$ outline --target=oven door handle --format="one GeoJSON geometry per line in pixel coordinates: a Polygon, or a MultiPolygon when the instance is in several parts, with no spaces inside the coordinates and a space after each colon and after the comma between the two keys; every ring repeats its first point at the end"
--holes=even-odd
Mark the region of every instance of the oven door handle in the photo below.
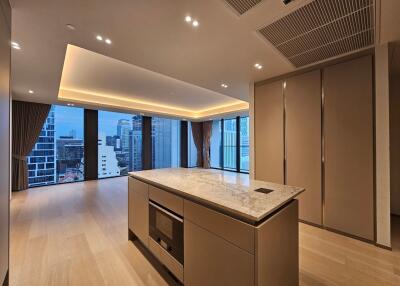
{"type": "Polygon", "coordinates": [[[149,204],[159,210],[164,213],[170,217],[171,217],[180,222],[183,223],[183,219],[177,216],[161,207],[157,205],[150,201],[149,200],[149,204]]]}

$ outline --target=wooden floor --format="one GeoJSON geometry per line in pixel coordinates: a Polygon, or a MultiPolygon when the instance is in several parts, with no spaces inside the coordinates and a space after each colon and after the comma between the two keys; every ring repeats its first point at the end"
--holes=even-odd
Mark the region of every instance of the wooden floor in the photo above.
{"type": "MultiPolygon", "coordinates": [[[[118,286],[131,285],[168,285],[132,242],[127,241],[127,177],[38,188],[14,194],[11,205],[11,229],[10,278],[11,286],[62,285],[114,285],[118,286]]],[[[397,227],[394,228],[394,252],[303,224],[300,225],[300,285],[400,285],[400,219],[396,218],[397,227]]]]}

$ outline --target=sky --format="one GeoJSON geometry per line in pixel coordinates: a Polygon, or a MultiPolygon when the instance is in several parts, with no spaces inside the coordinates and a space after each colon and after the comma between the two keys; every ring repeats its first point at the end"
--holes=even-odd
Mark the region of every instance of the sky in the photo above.
{"type": "MultiPolygon", "coordinates": [[[[55,119],[56,137],[63,136],[68,136],[71,130],[75,130],[77,138],[83,139],[84,119],[84,109],[75,107],[55,106],[55,119]]],[[[133,115],[124,113],[120,113],[103,111],[99,111],[99,133],[104,133],[108,136],[112,136],[117,134],[117,125],[119,119],[126,119],[131,121],[133,115]]]]}

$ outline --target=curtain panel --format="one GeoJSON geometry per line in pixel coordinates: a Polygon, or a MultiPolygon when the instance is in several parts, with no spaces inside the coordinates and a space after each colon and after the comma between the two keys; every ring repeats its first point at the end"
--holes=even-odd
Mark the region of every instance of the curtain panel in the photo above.
{"type": "Polygon", "coordinates": [[[210,143],[212,132],[212,121],[205,121],[207,122],[203,122],[203,168],[209,169],[210,167],[210,143]]]}
{"type": "Polygon", "coordinates": [[[27,157],[33,148],[39,135],[41,130],[50,110],[51,105],[18,101],[13,101],[12,106],[12,190],[17,191],[26,190],[28,187],[28,176],[27,157]]]}
{"type": "Polygon", "coordinates": [[[202,122],[191,122],[192,132],[194,143],[196,147],[197,153],[197,159],[196,166],[199,167],[203,166],[203,156],[202,152],[203,148],[203,133],[202,122]]]}

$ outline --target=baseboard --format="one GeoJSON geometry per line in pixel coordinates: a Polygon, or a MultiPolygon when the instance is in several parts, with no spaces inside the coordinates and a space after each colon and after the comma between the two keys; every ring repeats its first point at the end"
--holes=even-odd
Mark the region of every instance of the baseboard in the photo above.
{"type": "Polygon", "coordinates": [[[128,230],[128,240],[131,241],[135,241],[139,238],[129,229],[128,230]]]}
{"type": "Polygon", "coordinates": [[[383,249],[387,250],[392,251],[392,247],[389,247],[381,244],[375,243],[375,247],[376,246],[383,249]]]}
{"type": "Polygon", "coordinates": [[[372,240],[369,240],[364,238],[349,234],[345,232],[341,231],[328,227],[305,221],[299,219],[299,222],[305,224],[318,228],[322,229],[347,237],[364,242],[370,244],[374,245],[381,248],[388,250],[392,250],[392,248],[379,244],[372,240]]]}
{"type": "Polygon", "coordinates": [[[9,286],[9,271],[7,271],[5,278],[3,282],[2,286],[9,286]]]}
{"type": "Polygon", "coordinates": [[[310,222],[300,219],[298,221],[301,223],[315,227],[322,229],[324,229],[322,225],[310,222]]]}

